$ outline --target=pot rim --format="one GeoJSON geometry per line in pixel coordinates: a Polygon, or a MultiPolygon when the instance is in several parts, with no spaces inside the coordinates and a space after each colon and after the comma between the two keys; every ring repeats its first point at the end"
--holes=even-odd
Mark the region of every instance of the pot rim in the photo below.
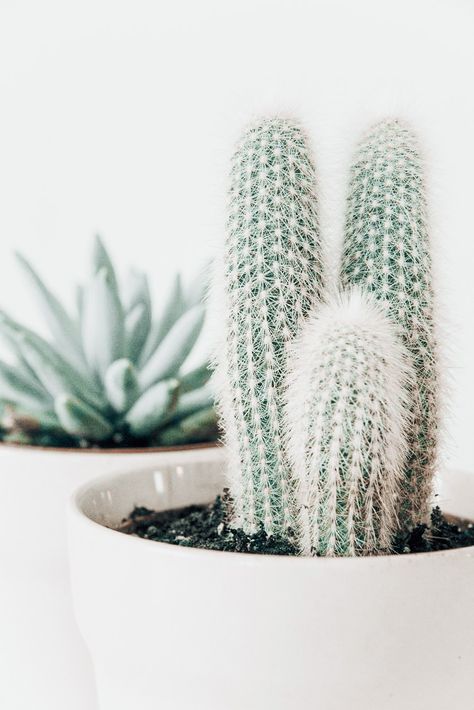
{"type": "MultiPolygon", "coordinates": [[[[338,557],[307,557],[224,551],[181,546],[147,539],[126,534],[92,519],[83,512],[81,503],[90,488],[102,485],[108,482],[141,472],[136,469],[125,473],[100,475],[77,488],[70,498],[68,509],[70,518],[78,520],[83,525],[110,540],[115,539],[117,544],[121,538],[121,544],[147,545],[150,550],[155,549],[155,554],[172,555],[182,559],[198,560],[200,558],[214,561],[221,560],[223,564],[250,564],[296,565],[307,568],[314,565],[336,565],[350,567],[357,566],[364,569],[390,562],[401,565],[414,564],[416,560],[423,561],[441,560],[447,557],[472,558],[474,563],[474,545],[447,550],[402,554],[389,554],[366,556],[338,557]]],[[[460,475],[467,472],[451,470],[451,474],[460,475]]],[[[470,474],[473,479],[472,486],[474,491],[474,474],[470,474]]]]}
{"type": "Polygon", "coordinates": [[[139,447],[134,448],[118,447],[115,448],[71,447],[49,446],[0,441],[0,449],[17,449],[29,451],[38,451],[43,453],[84,454],[91,455],[104,454],[137,454],[182,452],[190,450],[199,450],[208,448],[213,449],[223,447],[220,441],[201,442],[192,444],[184,444],[173,446],[139,447]]]}

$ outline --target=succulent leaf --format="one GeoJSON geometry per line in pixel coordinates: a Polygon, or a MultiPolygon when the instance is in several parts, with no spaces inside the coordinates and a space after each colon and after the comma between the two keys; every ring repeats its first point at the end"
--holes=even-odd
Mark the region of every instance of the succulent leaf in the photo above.
{"type": "Polygon", "coordinates": [[[91,407],[85,402],[66,393],[61,393],[56,396],[54,404],[55,411],[63,429],[72,436],[99,442],[109,438],[113,432],[113,428],[107,420],[96,410],[91,407]]]}
{"type": "MultiPolygon", "coordinates": [[[[4,313],[0,311],[0,338],[3,339],[5,346],[11,350],[15,358],[17,367],[25,378],[31,382],[33,388],[41,385],[36,375],[22,356],[18,340],[18,335],[20,326],[17,324],[4,313]]],[[[1,405],[1,397],[0,402],[1,405]]]]}
{"type": "Polygon", "coordinates": [[[186,373],[180,374],[179,378],[180,384],[180,392],[183,394],[205,385],[210,380],[212,372],[207,361],[194,368],[186,373]]]}
{"type": "Polygon", "coordinates": [[[178,404],[173,414],[173,421],[186,417],[202,409],[212,407],[214,399],[213,392],[213,388],[208,383],[201,387],[185,393],[180,396],[178,404]]]}
{"type": "Polygon", "coordinates": [[[47,343],[29,333],[19,334],[18,342],[23,357],[35,374],[46,391],[53,397],[64,391],[79,395],[87,399],[91,404],[100,408],[103,404],[100,398],[83,378],[81,374],[76,371],[47,343]]]}
{"type": "Polygon", "coordinates": [[[210,279],[211,264],[207,262],[198,269],[186,289],[184,298],[186,303],[187,308],[203,303],[205,299],[208,290],[210,279]]]}
{"type": "Polygon", "coordinates": [[[137,437],[148,436],[157,430],[163,422],[167,420],[173,412],[178,401],[179,389],[179,382],[175,379],[168,380],[159,382],[145,391],[145,392],[136,402],[127,414],[125,420],[129,427],[132,434],[137,437]]]}
{"type": "Polygon", "coordinates": [[[216,413],[214,407],[210,407],[200,410],[182,419],[176,423],[171,424],[161,430],[158,437],[158,443],[163,446],[171,446],[182,445],[207,441],[216,439],[218,434],[218,429],[216,413]]]}
{"type": "Polygon", "coordinates": [[[131,269],[124,284],[122,292],[122,298],[124,309],[127,313],[134,309],[138,304],[144,304],[151,315],[151,298],[148,280],[146,274],[135,269],[131,269]]]}
{"type": "Polygon", "coordinates": [[[15,403],[27,410],[44,410],[52,407],[52,403],[51,398],[42,386],[36,383],[32,378],[28,377],[18,368],[0,361],[0,398],[5,401],[15,403]]]}
{"type": "Polygon", "coordinates": [[[121,413],[126,412],[134,403],[137,399],[140,393],[137,374],[132,362],[123,358],[112,363],[106,373],[104,382],[108,400],[110,404],[116,412],[121,413]]]}
{"type": "Polygon", "coordinates": [[[76,299],[77,319],[80,326],[82,319],[84,300],[84,287],[80,284],[76,286],[76,299]]]}
{"type": "Polygon", "coordinates": [[[123,356],[125,331],[123,311],[119,296],[109,272],[103,267],[95,276],[86,291],[82,324],[82,331],[84,350],[89,364],[93,371],[102,378],[110,365],[116,360],[123,356]]]}
{"type": "Polygon", "coordinates": [[[71,361],[77,368],[84,369],[85,363],[80,344],[79,333],[76,326],[59,301],[46,286],[26,258],[17,252],[17,259],[28,279],[36,300],[41,308],[49,328],[61,353],[71,361]]]}
{"type": "Polygon", "coordinates": [[[137,303],[132,310],[128,312],[125,318],[125,326],[126,348],[127,357],[135,364],[138,360],[141,352],[148,335],[150,322],[149,313],[144,303],[137,303]]]}
{"type": "Polygon", "coordinates": [[[150,332],[140,359],[140,365],[144,366],[155,352],[157,348],[173,326],[184,313],[186,308],[182,285],[181,277],[178,273],[174,279],[169,295],[162,312],[158,320],[152,324],[150,332]]]}
{"type": "Polygon", "coordinates": [[[102,239],[99,235],[96,235],[94,241],[92,259],[93,271],[92,276],[95,276],[104,269],[108,274],[108,278],[115,292],[118,293],[118,282],[114,266],[102,239]]]}
{"type": "Polygon", "coordinates": [[[146,389],[155,382],[175,376],[193,348],[203,326],[205,315],[204,306],[199,305],[194,307],[182,315],[169,331],[153,355],[142,369],[139,379],[142,388],[146,389]]]}

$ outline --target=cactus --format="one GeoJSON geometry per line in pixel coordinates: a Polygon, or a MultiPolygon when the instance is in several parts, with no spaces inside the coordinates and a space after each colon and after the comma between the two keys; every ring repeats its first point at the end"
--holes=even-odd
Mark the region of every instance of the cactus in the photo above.
{"type": "Polygon", "coordinates": [[[321,295],[323,283],[321,248],[315,192],[315,173],[304,135],[300,127],[291,121],[277,118],[260,122],[246,132],[234,156],[232,164],[228,229],[221,272],[225,305],[224,342],[217,355],[217,376],[220,411],[224,422],[226,442],[230,451],[229,484],[234,501],[236,523],[249,533],[263,528],[269,535],[286,533],[295,526],[292,476],[283,446],[283,382],[286,369],[287,347],[310,308],[321,295]]]}
{"type": "Polygon", "coordinates": [[[286,421],[289,458],[298,481],[297,498],[299,513],[298,538],[302,554],[332,556],[372,554],[389,551],[398,527],[397,511],[404,484],[404,467],[407,452],[406,435],[408,423],[407,391],[410,380],[409,357],[392,323],[375,300],[357,290],[317,309],[307,321],[293,345],[287,381],[286,421]]]}
{"type": "Polygon", "coordinates": [[[416,376],[412,399],[412,424],[409,443],[410,459],[407,468],[406,498],[403,502],[402,518],[408,528],[425,520],[429,512],[433,476],[436,463],[438,423],[438,383],[437,350],[434,326],[430,243],[427,224],[423,167],[416,139],[408,128],[397,121],[387,120],[374,127],[361,143],[352,166],[341,274],[342,287],[359,285],[389,304],[391,318],[400,326],[402,338],[413,360],[416,376]]]}
{"type": "Polygon", "coordinates": [[[180,277],[176,277],[160,318],[154,319],[147,277],[134,271],[121,289],[111,260],[101,240],[97,237],[94,248],[92,276],[88,285],[78,288],[78,315],[72,318],[24,257],[18,258],[33,288],[37,302],[42,306],[52,338],[47,340],[21,325],[4,313],[0,313],[0,334],[11,348],[16,364],[0,362],[0,404],[4,410],[3,427],[9,431],[8,437],[23,441],[29,436],[33,443],[41,436],[48,436],[50,442],[111,445],[162,444],[170,445],[214,438],[217,434],[207,362],[192,370],[185,370],[185,363],[201,331],[204,319],[202,273],[187,294],[183,290],[180,277]],[[179,434],[179,443],[172,438],[179,434]]]}
{"type": "Polygon", "coordinates": [[[263,527],[267,534],[296,535],[302,554],[355,555],[390,552],[395,535],[427,520],[437,449],[438,415],[438,374],[431,267],[422,164],[415,138],[398,121],[385,121],[370,132],[361,145],[352,169],[340,279],[342,294],[338,300],[321,306],[324,275],[314,189],[314,173],[300,129],[288,121],[277,119],[260,123],[246,134],[234,157],[228,230],[222,266],[225,340],[216,357],[219,404],[230,454],[229,481],[235,509],[235,523],[251,534],[263,527]]]}

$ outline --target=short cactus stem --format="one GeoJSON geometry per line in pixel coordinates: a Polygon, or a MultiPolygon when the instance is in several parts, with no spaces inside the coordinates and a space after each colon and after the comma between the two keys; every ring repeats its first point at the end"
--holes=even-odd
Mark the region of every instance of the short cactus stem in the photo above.
{"type": "Polygon", "coordinates": [[[358,285],[388,303],[391,317],[399,325],[401,336],[412,358],[416,375],[411,406],[413,421],[409,440],[410,459],[407,466],[406,498],[401,503],[404,524],[408,528],[425,520],[430,510],[433,477],[436,465],[439,411],[437,351],[433,310],[433,295],[430,242],[428,229],[423,166],[416,138],[406,126],[396,120],[386,120],[373,128],[360,144],[352,166],[341,275],[343,288],[358,285]]]}
{"type": "Polygon", "coordinates": [[[296,491],[299,510],[299,543],[302,554],[330,556],[361,555],[389,552],[398,526],[397,512],[404,485],[404,468],[407,453],[406,436],[409,421],[407,402],[407,393],[410,374],[408,355],[397,334],[395,327],[375,300],[357,291],[343,295],[336,301],[320,307],[308,320],[292,347],[286,394],[287,441],[290,461],[299,482],[296,491]]]}
{"type": "Polygon", "coordinates": [[[287,347],[310,308],[321,295],[323,279],[314,169],[305,137],[300,127],[290,120],[272,119],[260,122],[245,133],[232,161],[228,229],[225,247],[222,279],[225,298],[225,341],[217,357],[221,412],[230,454],[229,481],[238,523],[249,533],[264,528],[267,534],[284,534],[295,526],[294,495],[292,477],[283,447],[283,382],[287,359],[287,347]]]}

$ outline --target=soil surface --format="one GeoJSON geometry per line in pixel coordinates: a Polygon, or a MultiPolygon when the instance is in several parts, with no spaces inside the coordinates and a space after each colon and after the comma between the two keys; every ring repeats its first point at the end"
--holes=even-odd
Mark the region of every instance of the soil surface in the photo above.
{"type": "MultiPolygon", "coordinates": [[[[230,527],[228,523],[230,500],[227,493],[222,496],[218,496],[212,504],[205,506],[195,506],[161,512],[152,511],[144,507],[136,507],[119,528],[121,532],[156,541],[184,546],[211,550],[279,555],[297,555],[297,547],[287,540],[276,536],[270,537],[262,530],[253,535],[247,535],[243,530],[230,527]]],[[[398,536],[394,543],[393,554],[403,554],[446,550],[474,545],[474,524],[445,516],[437,506],[432,512],[430,525],[420,525],[408,534],[398,536]]]]}

